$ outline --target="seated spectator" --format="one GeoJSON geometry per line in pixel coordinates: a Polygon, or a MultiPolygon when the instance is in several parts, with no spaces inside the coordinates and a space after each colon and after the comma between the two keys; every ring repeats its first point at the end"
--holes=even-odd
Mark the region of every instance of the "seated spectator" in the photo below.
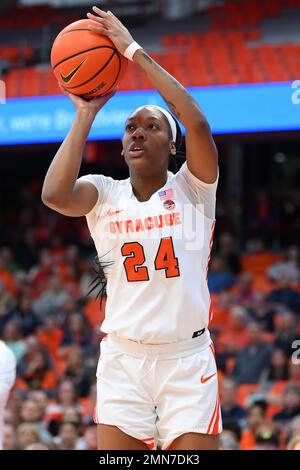
{"type": "Polygon", "coordinates": [[[77,392],[79,397],[85,397],[88,395],[93,377],[91,377],[91,373],[88,373],[86,366],[84,362],[83,350],[80,346],[74,345],[68,351],[66,367],[63,375],[67,378],[71,378],[76,387],[77,392]]]}
{"type": "Polygon", "coordinates": [[[241,306],[234,305],[230,310],[229,317],[227,324],[223,327],[220,334],[218,338],[218,343],[220,348],[229,354],[237,354],[240,350],[248,345],[249,341],[249,334],[247,322],[248,318],[246,309],[241,306]]]}
{"type": "Polygon", "coordinates": [[[263,332],[261,326],[257,323],[253,323],[249,325],[249,330],[250,340],[248,346],[240,351],[240,352],[237,356],[233,372],[233,375],[239,384],[243,384],[258,383],[269,364],[272,353],[272,346],[264,342],[263,332]]]}
{"type": "Polygon", "coordinates": [[[238,276],[236,284],[233,290],[234,296],[234,300],[235,304],[243,306],[247,308],[250,307],[253,300],[254,293],[253,288],[253,274],[250,272],[243,272],[238,276]]]}
{"type": "Polygon", "coordinates": [[[281,349],[285,351],[286,354],[290,357],[294,351],[292,347],[293,342],[298,339],[298,335],[296,329],[296,320],[295,315],[291,312],[286,310],[277,315],[276,321],[276,328],[274,346],[281,349]]]}
{"type": "Polygon", "coordinates": [[[29,351],[25,354],[19,364],[19,375],[26,383],[31,390],[37,390],[41,389],[45,390],[50,391],[54,389],[57,383],[57,376],[54,369],[48,354],[44,349],[40,349],[32,355],[29,351]]]}
{"type": "Polygon", "coordinates": [[[224,261],[230,272],[234,274],[234,275],[238,275],[241,271],[241,266],[240,257],[238,253],[236,248],[237,244],[233,237],[229,233],[225,233],[220,236],[219,244],[220,248],[220,256],[224,261]]]}
{"type": "Polygon", "coordinates": [[[3,429],[3,450],[16,450],[17,442],[17,438],[14,426],[12,424],[6,423],[5,422],[3,429]]]}
{"type": "Polygon", "coordinates": [[[23,422],[32,425],[37,431],[38,435],[33,442],[40,440],[47,443],[52,441],[52,436],[48,431],[45,422],[45,416],[43,411],[38,405],[38,404],[31,399],[27,399],[23,404],[20,415],[23,422]]]}
{"type": "Polygon", "coordinates": [[[80,312],[75,312],[68,316],[66,320],[66,324],[64,328],[64,336],[62,342],[62,346],[77,345],[82,347],[86,347],[90,346],[91,342],[91,333],[90,328],[84,316],[80,312]]]}
{"type": "Polygon", "coordinates": [[[49,429],[51,429],[51,433],[55,435],[57,431],[57,427],[62,420],[64,410],[70,407],[74,407],[82,415],[82,408],[78,402],[78,398],[74,384],[72,380],[63,378],[59,384],[57,390],[57,398],[55,402],[48,405],[46,412],[46,419],[49,424],[49,429]]]}
{"type": "Polygon", "coordinates": [[[7,290],[4,284],[3,280],[0,279],[0,334],[1,334],[5,322],[3,319],[8,312],[14,307],[15,303],[16,303],[14,298],[11,293],[7,290]]]}
{"type": "Polygon", "coordinates": [[[21,326],[19,322],[13,320],[7,322],[4,327],[2,337],[3,335],[3,340],[6,344],[13,352],[16,358],[17,364],[18,364],[26,352],[27,348],[26,342],[24,340],[22,335],[21,326]]]}
{"type": "Polygon", "coordinates": [[[293,287],[293,283],[291,278],[287,275],[282,275],[278,283],[278,287],[272,291],[270,293],[267,298],[268,302],[276,307],[285,306],[294,312],[298,315],[300,315],[300,294],[293,287]]]}
{"type": "Polygon", "coordinates": [[[258,401],[249,407],[246,412],[246,424],[245,428],[242,432],[242,435],[240,445],[241,450],[254,450],[256,442],[255,437],[256,432],[260,425],[264,423],[266,419],[266,412],[267,406],[264,401],[258,401]]]}
{"type": "Polygon", "coordinates": [[[278,348],[273,351],[269,367],[266,371],[266,379],[271,382],[284,381],[288,380],[288,358],[284,350],[278,348]]]}
{"type": "Polygon", "coordinates": [[[4,316],[2,321],[10,321],[12,320],[18,322],[22,331],[23,338],[31,334],[35,333],[36,329],[40,324],[40,320],[34,312],[32,307],[32,303],[31,299],[27,296],[22,296],[19,301],[15,308],[7,313],[4,319],[4,316]]]}
{"type": "Polygon", "coordinates": [[[235,281],[235,276],[226,268],[223,260],[219,257],[214,257],[211,261],[208,276],[208,285],[210,293],[218,293],[224,290],[226,290],[233,286],[235,281]]]}
{"type": "Polygon", "coordinates": [[[222,382],[221,389],[221,403],[222,417],[223,421],[228,420],[233,420],[239,423],[245,416],[245,410],[237,404],[236,394],[237,390],[237,386],[235,381],[233,379],[225,377],[222,382]]]}
{"type": "Polygon", "coordinates": [[[97,450],[97,426],[95,425],[91,425],[87,426],[84,432],[83,441],[84,439],[85,449],[88,450],[97,450]]]}
{"type": "Polygon", "coordinates": [[[59,436],[53,439],[59,450],[84,450],[86,449],[84,441],[80,436],[78,427],[75,423],[71,422],[61,422],[59,429],[59,436]]]}
{"type": "Polygon", "coordinates": [[[291,419],[295,417],[300,414],[300,387],[293,385],[288,385],[284,390],[281,398],[282,410],[273,417],[273,420],[279,424],[282,429],[286,429],[291,419]]]}
{"type": "Polygon", "coordinates": [[[267,275],[269,279],[275,282],[279,282],[284,276],[290,279],[292,283],[298,283],[300,280],[300,255],[298,246],[293,245],[288,248],[284,255],[283,261],[273,264],[269,267],[267,271],[267,275]]]}
{"type": "Polygon", "coordinates": [[[292,438],[300,437],[300,414],[299,414],[292,419],[288,426],[288,436],[289,440],[294,439],[292,438]]]}
{"type": "Polygon", "coordinates": [[[63,333],[62,328],[59,322],[59,319],[57,315],[53,313],[48,315],[43,318],[41,325],[39,328],[37,336],[40,343],[48,352],[53,360],[56,360],[59,356],[58,351],[63,339],[63,333]]]}
{"type": "Polygon", "coordinates": [[[277,450],[279,447],[279,436],[276,428],[273,423],[268,422],[260,425],[256,431],[255,436],[255,450],[277,450]]]}
{"type": "Polygon", "coordinates": [[[275,309],[268,304],[266,300],[266,294],[260,291],[253,292],[252,300],[248,308],[248,312],[252,320],[260,324],[265,331],[272,332],[274,331],[274,321],[275,309]]]}
{"type": "Polygon", "coordinates": [[[54,312],[59,313],[62,309],[62,307],[65,301],[68,300],[69,296],[66,292],[60,276],[56,274],[52,274],[47,283],[47,288],[43,291],[38,299],[34,303],[34,309],[39,318],[41,318],[50,313],[54,312]]]}
{"type": "Polygon", "coordinates": [[[40,439],[38,430],[36,426],[30,423],[25,422],[25,423],[20,424],[17,429],[17,448],[20,450],[24,450],[27,446],[36,442],[40,439]]]}

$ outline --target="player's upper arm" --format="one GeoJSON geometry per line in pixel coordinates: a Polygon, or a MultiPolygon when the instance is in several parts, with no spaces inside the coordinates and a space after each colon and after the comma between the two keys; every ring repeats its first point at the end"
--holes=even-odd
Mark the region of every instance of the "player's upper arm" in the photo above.
{"type": "Polygon", "coordinates": [[[73,191],[68,200],[58,200],[50,201],[52,200],[44,201],[46,205],[51,208],[64,215],[76,217],[84,216],[90,212],[96,204],[99,197],[99,192],[96,186],[90,181],[83,179],[79,178],[75,183],[73,191]]]}
{"type": "Polygon", "coordinates": [[[186,142],[187,164],[190,171],[193,175],[204,183],[211,184],[215,182],[218,174],[218,155],[208,122],[204,119],[196,125],[186,128],[186,142]]]}

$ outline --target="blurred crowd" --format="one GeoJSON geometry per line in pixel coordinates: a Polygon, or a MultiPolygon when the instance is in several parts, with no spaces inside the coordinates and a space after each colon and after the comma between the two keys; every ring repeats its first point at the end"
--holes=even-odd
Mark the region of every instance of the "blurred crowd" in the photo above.
{"type": "MultiPolygon", "coordinates": [[[[22,189],[22,201],[1,214],[0,253],[0,336],[15,354],[17,361],[17,379],[5,413],[4,449],[61,449],[96,450],[96,427],[93,423],[96,387],[95,373],[103,334],[100,329],[105,309],[105,301],[100,305],[94,294],[86,295],[95,276],[93,261],[95,252],[84,218],[67,218],[45,208],[40,201],[39,188],[22,189]]],[[[246,252],[240,252],[233,234],[222,219],[211,262],[208,279],[214,316],[210,329],[216,347],[222,405],[224,431],[221,437],[221,449],[300,449],[300,254],[298,245],[290,245],[281,253],[266,249],[264,241],[257,237],[249,241],[246,252]]]]}

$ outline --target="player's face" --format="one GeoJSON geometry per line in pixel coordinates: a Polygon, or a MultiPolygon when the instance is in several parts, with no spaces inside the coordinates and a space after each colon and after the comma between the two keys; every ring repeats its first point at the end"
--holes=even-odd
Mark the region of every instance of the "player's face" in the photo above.
{"type": "Polygon", "coordinates": [[[130,168],[145,170],[149,169],[149,173],[157,172],[157,170],[166,171],[168,165],[170,153],[175,151],[175,146],[171,138],[171,133],[169,125],[159,110],[150,106],[147,106],[129,116],[125,124],[125,132],[122,140],[124,157],[127,164],[130,168]]]}

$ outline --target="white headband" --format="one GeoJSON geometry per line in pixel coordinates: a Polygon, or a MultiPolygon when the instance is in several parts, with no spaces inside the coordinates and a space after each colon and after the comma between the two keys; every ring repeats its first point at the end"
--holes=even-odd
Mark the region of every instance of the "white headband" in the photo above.
{"type": "Polygon", "coordinates": [[[144,108],[144,107],[148,107],[148,106],[156,108],[162,112],[167,119],[169,123],[171,130],[172,134],[172,138],[174,142],[176,142],[177,132],[176,124],[174,119],[172,115],[168,111],[161,107],[156,105],[152,105],[148,104],[150,105],[145,105],[138,108],[133,112],[136,112],[144,108]]]}

